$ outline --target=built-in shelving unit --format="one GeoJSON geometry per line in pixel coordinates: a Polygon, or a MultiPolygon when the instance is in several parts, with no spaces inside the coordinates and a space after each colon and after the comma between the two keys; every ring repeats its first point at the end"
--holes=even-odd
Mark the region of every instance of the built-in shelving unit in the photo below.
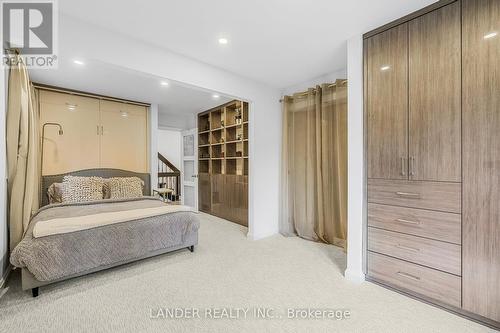
{"type": "Polygon", "coordinates": [[[247,226],[248,204],[248,132],[249,107],[247,102],[236,100],[198,114],[198,131],[199,181],[199,206],[202,211],[230,220],[247,226]]]}

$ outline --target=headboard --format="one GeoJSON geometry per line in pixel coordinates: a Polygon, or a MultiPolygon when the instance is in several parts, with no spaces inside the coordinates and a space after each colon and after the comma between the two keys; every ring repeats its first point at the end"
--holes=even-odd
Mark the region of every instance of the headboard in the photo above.
{"type": "Polygon", "coordinates": [[[143,194],[148,196],[151,195],[150,173],[139,173],[120,169],[102,168],[98,168],[96,169],[89,169],[74,171],[62,174],[52,175],[45,175],[41,177],[41,183],[40,206],[41,207],[49,204],[48,199],[47,191],[49,186],[54,183],[62,182],[64,176],[70,175],[75,176],[79,176],[86,177],[95,176],[104,178],[119,177],[137,177],[144,181],[143,194]]]}

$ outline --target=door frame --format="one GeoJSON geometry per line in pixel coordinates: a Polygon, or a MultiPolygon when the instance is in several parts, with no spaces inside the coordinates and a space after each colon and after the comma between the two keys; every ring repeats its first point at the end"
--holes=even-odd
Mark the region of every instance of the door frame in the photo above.
{"type": "Polygon", "coordinates": [[[198,152],[198,136],[197,138],[198,128],[191,128],[193,129],[185,130],[181,131],[181,185],[182,193],[185,193],[181,197],[181,202],[183,206],[185,203],[185,197],[186,195],[185,186],[194,187],[194,210],[198,211],[198,152]],[[194,139],[193,146],[194,156],[185,158],[184,154],[184,137],[188,135],[193,135],[194,139]],[[184,178],[185,169],[184,164],[185,161],[193,161],[194,165],[193,176],[193,182],[186,182],[184,178]]]}

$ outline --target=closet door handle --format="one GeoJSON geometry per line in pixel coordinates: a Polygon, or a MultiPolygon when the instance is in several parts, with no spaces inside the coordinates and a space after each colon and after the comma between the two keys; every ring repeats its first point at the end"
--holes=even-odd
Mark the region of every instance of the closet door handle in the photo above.
{"type": "Polygon", "coordinates": [[[399,244],[397,244],[396,247],[401,249],[410,251],[415,252],[420,252],[420,249],[412,247],[406,246],[399,244]]]}
{"type": "Polygon", "coordinates": [[[103,126],[101,124],[101,135],[103,135],[103,126]]]}
{"type": "Polygon", "coordinates": [[[415,221],[404,219],[399,218],[397,219],[396,220],[396,221],[401,223],[408,224],[416,225],[420,225],[420,222],[419,221],[415,221]]]}
{"type": "Polygon", "coordinates": [[[414,166],[415,162],[415,157],[411,156],[409,158],[409,165],[410,173],[409,171],[410,176],[414,176],[415,174],[414,166]]]}
{"type": "Polygon", "coordinates": [[[416,199],[420,199],[420,195],[419,193],[401,192],[397,191],[399,192],[395,192],[397,196],[408,198],[416,199]]]}
{"type": "Polygon", "coordinates": [[[95,126],[97,127],[97,135],[100,135],[100,132],[99,125],[95,126]]]}
{"type": "Polygon", "coordinates": [[[398,271],[397,274],[406,278],[412,279],[413,280],[420,281],[420,277],[407,273],[400,271],[398,271]]]}
{"type": "Polygon", "coordinates": [[[405,166],[405,157],[401,157],[400,160],[401,158],[401,175],[404,176],[406,175],[405,166]]]}

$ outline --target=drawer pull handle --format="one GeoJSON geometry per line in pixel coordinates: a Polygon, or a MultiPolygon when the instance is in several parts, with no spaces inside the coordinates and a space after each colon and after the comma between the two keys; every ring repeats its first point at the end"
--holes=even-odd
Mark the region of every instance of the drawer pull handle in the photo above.
{"type": "Polygon", "coordinates": [[[420,281],[420,277],[407,273],[399,271],[398,270],[397,274],[406,278],[412,279],[418,281],[420,281]]]}
{"type": "Polygon", "coordinates": [[[396,192],[396,196],[397,195],[401,197],[416,199],[420,199],[420,195],[419,193],[401,192],[396,192]]]}
{"type": "Polygon", "coordinates": [[[420,250],[420,249],[412,247],[405,246],[400,244],[398,244],[395,246],[401,249],[408,250],[414,252],[419,252],[420,250]]]}
{"type": "Polygon", "coordinates": [[[408,224],[416,225],[420,225],[420,222],[419,221],[415,221],[403,219],[396,219],[397,222],[408,224]]]}

